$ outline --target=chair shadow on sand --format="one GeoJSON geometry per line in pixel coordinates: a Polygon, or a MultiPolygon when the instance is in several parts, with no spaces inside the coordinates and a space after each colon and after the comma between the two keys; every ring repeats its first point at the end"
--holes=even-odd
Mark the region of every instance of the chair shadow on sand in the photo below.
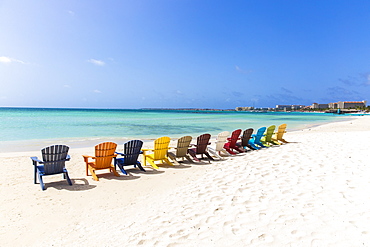
{"type": "Polygon", "coordinates": [[[47,188],[51,187],[57,190],[79,191],[83,191],[93,189],[98,186],[94,185],[90,185],[87,179],[83,178],[71,178],[72,184],[72,186],[66,186],[65,182],[63,181],[48,182],[46,185],[47,188]]]}

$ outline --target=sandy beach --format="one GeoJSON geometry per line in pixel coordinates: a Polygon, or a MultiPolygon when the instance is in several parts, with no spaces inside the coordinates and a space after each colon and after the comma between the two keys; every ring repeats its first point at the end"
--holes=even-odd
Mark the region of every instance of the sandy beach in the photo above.
{"type": "Polygon", "coordinates": [[[286,134],[285,139],[291,143],[229,157],[222,161],[197,163],[193,164],[186,162],[178,166],[161,166],[159,170],[154,170],[147,166],[145,173],[132,167],[127,169],[129,175],[116,177],[109,173],[99,174],[100,182],[86,176],[82,154],[93,155],[93,148],[70,149],[71,160],[66,165],[73,183],[70,187],[61,175],[45,177],[46,191],[41,191],[39,184],[33,184],[33,168],[30,156],[40,156],[40,150],[25,152],[0,153],[2,167],[0,220],[0,246],[285,246],[370,246],[370,240],[370,174],[370,143],[370,116],[359,116],[347,121],[327,124],[286,134]]]}

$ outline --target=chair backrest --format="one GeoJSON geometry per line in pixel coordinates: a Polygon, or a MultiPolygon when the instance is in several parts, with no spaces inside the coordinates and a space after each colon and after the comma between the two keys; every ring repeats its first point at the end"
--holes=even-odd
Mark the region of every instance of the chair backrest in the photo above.
{"type": "Polygon", "coordinates": [[[248,146],[248,144],[252,134],[253,134],[253,128],[249,128],[245,130],[244,129],[243,134],[241,138],[241,142],[243,147],[248,146]]]}
{"type": "Polygon", "coordinates": [[[228,131],[224,131],[224,132],[219,133],[217,137],[216,144],[216,151],[222,151],[224,148],[224,144],[226,143],[227,139],[228,135],[229,137],[229,133],[228,131]]]}
{"type": "Polygon", "coordinates": [[[273,136],[276,126],[274,125],[272,125],[268,127],[266,131],[265,137],[265,141],[270,142],[271,142],[272,134],[273,136]]]}
{"type": "Polygon", "coordinates": [[[202,154],[206,153],[207,146],[209,145],[209,140],[211,136],[210,134],[204,134],[197,137],[196,154],[202,154]]]}
{"type": "Polygon", "coordinates": [[[160,160],[165,158],[167,154],[169,147],[168,147],[170,142],[170,138],[168,137],[162,137],[157,139],[156,139],[154,143],[154,159],[156,160],[160,160]]]}
{"type": "Polygon", "coordinates": [[[138,163],[137,162],[139,154],[140,155],[143,142],[140,140],[132,140],[123,144],[124,162],[124,164],[130,165],[138,163]]]}
{"type": "Polygon", "coordinates": [[[240,136],[242,130],[240,129],[236,129],[238,130],[234,130],[232,133],[231,137],[229,139],[229,143],[230,147],[235,147],[236,145],[236,143],[240,136]]]}
{"type": "Polygon", "coordinates": [[[49,174],[53,174],[62,173],[65,166],[65,163],[69,148],[68,146],[62,145],[54,145],[45,148],[41,150],[42,156],[43,161],[45,162],[44,165],[44,171],[46,175],[49,174]]]}
{"type": "Polygon", "coordinates": [[[110,142],[103,142],[105,143],[101,143],[95,146],[95,167],[99,169],[100,168],[109,168],[111,165],[113,157],[115,157],[115,153],[117,145],[116,143],[110,142]]]}
{"type": "Polygon", "coordinates": [[[178,158],[186,157],[188,148],[189,148],[190,144],[192,140],[192,137],[190,136],[184,136],[180,138],[179,138],[177,143],[176,156],[178,158]]]}
{"type": "Polygon", "coordinates": [[[258,129],[254,140],[256,141],[254,142],[260,142],[260,140],[263,136],[265,131],[266,131],[266,127],[262,127],[258,129]]]}
{"type": "Polygon", "coordinates": [[[287,124],[281,124],[278,128],[277,134],[275,135],[277,135],[276,138],[277,140],[281,140],[283,137],[283,135],[286,131],[287,124]]]}

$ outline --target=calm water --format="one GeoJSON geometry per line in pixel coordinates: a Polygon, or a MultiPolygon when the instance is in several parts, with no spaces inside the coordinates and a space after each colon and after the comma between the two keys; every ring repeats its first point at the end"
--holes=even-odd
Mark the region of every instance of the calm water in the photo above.
{"type": "Polygon", "coordinates": [[[256,129],[262,126],[277,125],[288,123],[288,130],[295,130],[324,123],[346,119],[346,116],[341,116],[329,114],[311,113],[260,113],[238,112],[203,112],[189,111],[149,110],[67,109],[15,108],[0,108],[1,149],[15,145],[22,146],[50,143],[60,141],[74,142],[81,145],[89,145],[93,142],[121,139],[153,139],[163,136],[168,136],[176,138],[186,135],[196,136],[205,133],[216,135],[222,131],[232,131],[238,128],[245,129],[251,127],[256,129]]]}

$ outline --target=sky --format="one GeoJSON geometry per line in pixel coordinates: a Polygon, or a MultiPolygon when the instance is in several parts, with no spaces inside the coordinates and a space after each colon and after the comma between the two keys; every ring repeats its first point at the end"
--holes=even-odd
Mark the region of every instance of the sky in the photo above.
{"type": "Polygon", "coordinates": [[[196,0],[0,0],[0,107],[51,107],[136,109],[141,108],[205,108],[232,109],[239,106],[274,107],[278,104],[310,105],[315,102],[322,103],[370,100],[370,1],[358,0],[196,0]]]}

